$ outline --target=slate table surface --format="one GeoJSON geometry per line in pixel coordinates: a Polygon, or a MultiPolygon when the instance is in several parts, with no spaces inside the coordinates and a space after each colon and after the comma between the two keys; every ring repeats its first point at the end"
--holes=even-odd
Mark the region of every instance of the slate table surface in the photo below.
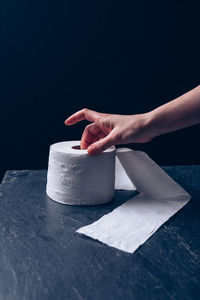
{"type": "Polygon", "coordinates": [[[46,171],[7,171],[0,187],[0,300],[30,300],[35,299],[40,300],[84,299],[88,300],[123,299],[200,299],[200,166],[175,166],[163,168],[192,195],[192,200],[180,211],[165,223],[152,237],[133,254],[127,253],[105,245],[99,242],[74,232],[79,228],[95,221],[135,195],[135,191],[116,191],[114,202],[106,205],[89,207],[69,206],[57,203],[48,198],[45,193],[46,179],[46,171]]]}

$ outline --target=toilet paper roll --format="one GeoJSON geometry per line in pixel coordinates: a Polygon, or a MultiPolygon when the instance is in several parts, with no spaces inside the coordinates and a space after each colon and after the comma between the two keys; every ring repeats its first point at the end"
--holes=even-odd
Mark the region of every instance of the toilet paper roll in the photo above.
{"type": "Polygon", "coordinates": [[[111,201],[114,196],[115,172],[115,146],[111,147],[100,154],[95,156],[88,155],[87,150],[80,150],[80,141],[70,141],[68,142],[62,142],[51,145],[50,148],[49,161],[47,179],[47,186],[46,191],[48,196],[52,199],[58,202],[71,205],[94,205],[103,204],[111,201]]]}
{"type": "Polygon", "coordinates": [[[74,141],[70,142],[63,142],[55,144],[50,147],[49,163],[47,181],[47,193],[49,197],[58,202],[73,205],[94,205],[106,203],[112,200],[114,193],[114,189],[136,189],[141,193],[115,209],[92,224],[79,228],[77,232],[98,240],[108,245],[127,252],[132,253],[150,237],[160,226],[185,205],[191,199],[190,195],[153,161],[146,153],[125,148],[117,149],[117,157],[115,157],[115,147],[110,148],[98,155],[92,156],[88,155],[87,150],[78,150],[76,146],[80,145],[80,141],[74,141]]]}

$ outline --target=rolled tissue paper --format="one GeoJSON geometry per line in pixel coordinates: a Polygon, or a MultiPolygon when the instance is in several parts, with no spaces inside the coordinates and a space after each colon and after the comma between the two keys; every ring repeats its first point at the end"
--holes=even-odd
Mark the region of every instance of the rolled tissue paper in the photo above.
{"type": "Polygon", "coordinates": [[[92,156],[88,155],[86,150],[79,150],[80,141],[73,141],[71,142],[63,142],[55,144],[50,147],[50,151],[47,184],[47,193],[49,197],[58,202],[73,205],[94,205],[106,203],[112,200],[114,193],[114,189],[137,190],[139,194],[116,208],[108,214],[103,216],[98,220],[91,224],[83,224],[84,226],[78,229],[77,232],[88,236],[110,246],[127,252],[132,253],[151,236],[172,216],[187,204],[191,196],[147,155],[146,153],[125,148],[121,148],[116,151],[114,146],[98,155],[92,156]]]}
{"type": "Polygon", "coordinates": [[[58,202],[71,205],[94,205],[103,204],[111,201],[114,196],[115,174],[115,146],[111,147],[99,155],[94,156],[88,155],[87,150],[80,150],[80,141],[69,141],[67,142],[62,142],[54,144],[50,146],[49,161],[47,177],[47,186],[46,191],[48,196],[52,199],[58,202]]]}

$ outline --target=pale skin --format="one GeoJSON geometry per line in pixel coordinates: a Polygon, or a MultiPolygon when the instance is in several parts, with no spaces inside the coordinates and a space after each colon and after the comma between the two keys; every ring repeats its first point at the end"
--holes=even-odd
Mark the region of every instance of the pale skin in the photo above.
{"type": "Polygon", "coordinates": [[[200,85],[179,97],[149,112],[143,114],[121,115],[101,113],[85,108],[77,112],[66,119],[65,124],[68,125],[72,125],[83,120],[87,120],[92,123],[86,126],[81,139],[81,149],[87,149],[89,154],[96,154],[100,153],[113,145],[135,143],[145,143],[160,135],[181,129],[198,124],[200,124],[200,85]]]}

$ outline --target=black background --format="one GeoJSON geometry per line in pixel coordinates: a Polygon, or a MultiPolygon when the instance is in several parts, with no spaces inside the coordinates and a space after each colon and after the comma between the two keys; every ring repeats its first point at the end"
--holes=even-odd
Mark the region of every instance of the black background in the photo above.
{"type": "MultiPolygon", "coordinates": [[[[2,176],[6,169],[38,169],[47,168],[49,145],[55,142],[66,140],[80,139],[85,122],[68,128],[64,124],[65,118],[75,111],[85,107],[108,113],[130,114],[146,112],[176,97],[198,85],[200,76],[200,62],[199,31],[200,27],[199,8],[195,2],[187,1],[104,1],[62,0],[50,1],[44,0],[36,1],[5,0],[0,2],[0,26],[1,30],[0,63],[0,112],[1,144],[0,148],[1,166],[0,171],[2,176]]],[[[144,150],[158,163],[162,165],[195,164],[200,163],[199,147],[198,142],[199,138],[200,126],[196,126],[159,137],[149,143],[132,145],[133,148],[144,150]]]]}

